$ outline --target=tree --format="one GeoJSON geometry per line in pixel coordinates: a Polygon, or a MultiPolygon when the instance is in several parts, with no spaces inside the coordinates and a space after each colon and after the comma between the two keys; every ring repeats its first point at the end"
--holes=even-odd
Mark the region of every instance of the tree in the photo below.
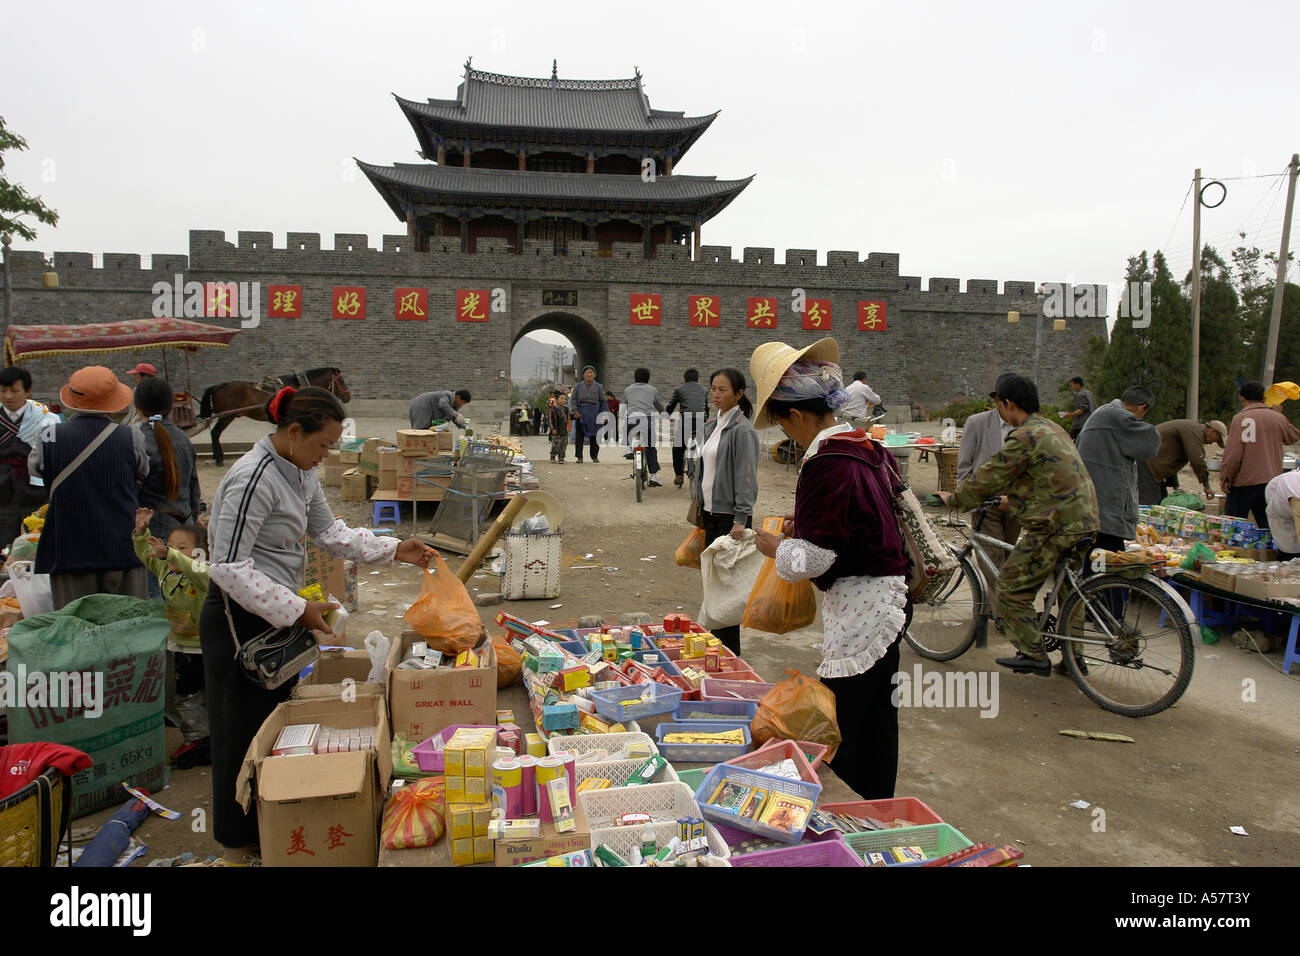
{"type": "Polygon", "coordinates": [[[29,194],[23,186],[10,183],[4,175],[4,153],[8,150],[26,150],[29,144],[23,137],[7,129],[3,116],[0,116],[0,233],[14,233],[28,242],[35,239],[36,231],[23,223],[20,216],[34,216],[38,221],[51,226],[57,225],[58,213],[45,205],[40,198],[29,194]]]}
{"type": "MultiPolygon", "coordinates": [[[[1128,387],[1139,384],[1153,386],[1149,380],[1147,358],[1152,346],[1154,326],[1146,328],[1134,328],[1132,321],[1121,317],[1116,322],[1104,351],[1096,344],[1090,345],[1086,354],[1092,380],[1087,383],[1102,404],[1118,397],[1128,387]]],[[[1126,282],[1146,282],[1152,280],[1146,250],[1137,256],[1129,258],[1126,273],[1126,282]]]]}
{"type": "MultiPolygon", "coordinates": [[[[1241,304],[1226,262],[1211,246],[1205,246],[1201,259],[1201,343],[1198,406],[1203,417],[1230,417],[1239,407],[1236,398],[1239,378],[1248,379],[1256,376],[1249,366],[1247,325],[1242,314],[1241,304]]],[[[1186,280],[1190,290],[1190,271],[1186,280]]]]}

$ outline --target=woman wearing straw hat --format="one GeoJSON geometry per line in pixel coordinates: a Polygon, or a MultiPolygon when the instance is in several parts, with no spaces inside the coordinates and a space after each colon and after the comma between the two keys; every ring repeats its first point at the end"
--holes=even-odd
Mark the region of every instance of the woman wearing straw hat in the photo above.
{"type": "MultiPolygon", "coordinates": [[[[705,424],[701,433],[699,465],[696,469],[692,493],[698,505],[701,527],[705,533],[705,548],[724,535],[739,539],[752,524],[752,514],[758,491],[757,472],[759,441],[751,420],[753,406],[745,394],[746,382],[742,372],[733,368],[724,368],[714,372],[710,379],[710,397],[720,414],[705,424]]],[[[740,656],[740,625],[714,628],[713,632],[726,647],[740,656]]]]}
{"type": "Polygon", "coordinates": [[[839,364],[839,347],[833,338],[825,338],[801,350],[777,342],[761,344],[750,360],[757,393],[756,425],[775,424],[806,450],[799,474],[794,515],[787,518],[784,535],[757,531],[757,550],[776,561],[777,573],[786,581],[810,580],[825,593],[822,612],[824,626],[823,661],[816,671],[834,695],[842,741],[831,767],[844,782],[865,799],[890,798],[894,793],[898,753],[898,719],[891,693],[899,659],[898,640],[906,623],[907,593],[905,579],[907,560],[891,502],[900,485],[889,454],[859,429],[836,422],[835,411],[848,401],[839,364]]]}
{"type": "Polygon", "coordinates": [[[131,538],[135,523],[139,483],[149,474],[149,460],[143,435],[138,429],[122,428],[113,419],[132,407],[133,392],[106,367],[94,366],[75,371],[59,395],[71,419],[52,427],[35,443],[29,458],[29,472],[43,478],[50,489],[50,504],[36,554],[35,573],[49,573],[55,610],[83,596],[100,593],[147,597],[147,572],[135,554],[131,538]]]}

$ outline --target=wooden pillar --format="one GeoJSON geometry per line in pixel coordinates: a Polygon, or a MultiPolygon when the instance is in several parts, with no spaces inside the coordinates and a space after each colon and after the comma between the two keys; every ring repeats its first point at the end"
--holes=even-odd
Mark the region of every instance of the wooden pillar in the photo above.
{"type": "Polygon", "coordinates": [[[694,240],[695,244],[694,257],[694,261],[700,261],[701,257],[701,227],[698,223],[694,229],[694,240]]]}
{"type": "Polygon", "coordinates": [[[671,233],[671,223],[665,223],[665,235],[664,240],[665,244],[671,244],[672,240],[671,233]]]}
{"type": "Polygon", "coordinates": [[[444,144],[439,143],[437,147],[436,158],[436,162],[440,165],[445,165],[446,152],[444,144]]]}
{"type": "Polygon", "coordinates": [[[595,172],[595,157],[594,153],[589,153],[587,156],[587,166],[586,173],[591,174],[595,172]]]}
{"type": "Polygon", "coordinates": [[[461,212],[460,215],[460,237],[461,253],[469,253],[469,217],[468,213],[461,212]]]}
{"type": "Polygon", "coordinates": [[[462,160],[463,158],[462,166],[466,168],[470,168],[470,156],[471,152],[468,144],[462,144],[462,160]]]}
{"type": "Polygon", "coordinates": [[[586,228],[585,237],[587,241],[596,241],[596,221],[593,219],[587,221],[586,228]]]}
{"type": "MultiPolygon", "coordinates": [[[[525,233],[525,220],[521,213],[517,218],[517,233],[516,254],[522,254],[522,249],[525,233]]],[[[522,161],[522,150],[521,152],[521,163],[522,161]]]]}
{"type": "Polygon", "coordinates": [[[526,150],[520,149],[518,152],[518,171],[526,171],[526,150]]]}
{"type": "Polygon", "coordinates": [[[652,257],[650,233],[650,224],[646,220],[643,224],[643,257],[647,259],[652,257]]]}
{"type": "Polygon", "coordinates": [[[672,175],[673,159],[672,155],[666,155],[664,175],[672,175]]]}

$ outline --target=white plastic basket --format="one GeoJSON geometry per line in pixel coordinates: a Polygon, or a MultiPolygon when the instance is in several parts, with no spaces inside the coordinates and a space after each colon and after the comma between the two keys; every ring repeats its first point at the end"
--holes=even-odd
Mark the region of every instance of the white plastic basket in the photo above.
{"type": "MultiPolygon", "coordinates": [[[[640,845],[644,828],[640,827],[591,828],[591,844],[593,851],[603,844],[624,859],[629,859],[632,847],[640,845]]],[[[731,856],[730,849],[717,830],[711,823],[705,820],[705,832],[709,854],[729,862],[731,856]]],[[[661,823],[652,823],[657,843],[661,846],[665,845],[673,838],[679,836],[679,828],[676,821],[661,823]]]]}
{"type": "MultiPolygon", "coordinates": [[[[613,788],[625,787],[632,774],[646,762],[642,759],[607,761],[586,764],[575,765],[577,784],[589,778],[601,778],[610,780],[613,788]]],[[[670,763],[666,763],[654,779],[652,783],[680,783],[680,778],[670,763]]]]}
{"type": "Polygon", "coordinates": [[[639,743],[648,745],[651,752],[657,754],[658,749],[652,738],[646,734],[637,732],[624,733],[551,736],[547,741],[548,751],[552,755],[562,752],[569,751],[579,754],[596,749],[604,749],[612,753],[620,751],[626,744],[639,743]]]}
{"type": "Polygon", "coordinates": [[[505,536],[506,550],[506,568],[502,584],[502,597],[507,600],[532,599],[548,599],[558,597],[561,563],[561,533],[534,535],[511,532],[505,536]]]}
{"type": "Polygon", "coordinates": [[[634,812],[650,814],[652,822],[675,822],[679,819],[702,816],[694,794],[688,786],[679,782],[652,784],[582,792],[578,796],[590,827],[594,829],[614,826],[621,815],[634,812]]]}

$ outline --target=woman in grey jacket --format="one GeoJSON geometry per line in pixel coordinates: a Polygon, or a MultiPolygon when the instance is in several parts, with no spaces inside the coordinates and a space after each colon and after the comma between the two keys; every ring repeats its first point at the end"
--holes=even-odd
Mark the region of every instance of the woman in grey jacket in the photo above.
{"type": "MultiPolygon", "coordinates": [[[[743,373],[733,368],[725,368],[712,373],[709,395],[720,414],[706,423],[702,432],[700,458],[693,489],[705,533],[705,548],[726,533],[739,540],[747,527],[752,527],[752,516],[757,494],[757,471],[759,440],[751,421],[753,406],[745,394],[746,383],[743,373]]],[[[714,633],[733,653],[740,654],[740,626],[715,628],[714,633]]]]}
{"type": "Polygon", "coordinates": [[[341,435],[344,410],[336,397],[322,388],[282,389],[266,404],[267,417],[278,429],[232,466],[214,494],[210,526],[210,588],[198,622],[208,698],[213,784],[214,837],[225,849],[226,862],[236,863],[257,849],[258,831],[255,813],[245,813],[235,798],[236,781],[246,750],[261,725],[279,703],[289,698],[295,679],[269,691],[248,678],[235,658],[235,646],[271,628],[284,628],[296,623],[327,634],[331,632],[323,616],[333,605],[300,598],[306,557],[301,541],[306,534],[328,553],[366,563],[422,563],[432,550],[415,539],[378,538],[366,530],[349,528],[332,514],[315,470],[341,435]]]}

